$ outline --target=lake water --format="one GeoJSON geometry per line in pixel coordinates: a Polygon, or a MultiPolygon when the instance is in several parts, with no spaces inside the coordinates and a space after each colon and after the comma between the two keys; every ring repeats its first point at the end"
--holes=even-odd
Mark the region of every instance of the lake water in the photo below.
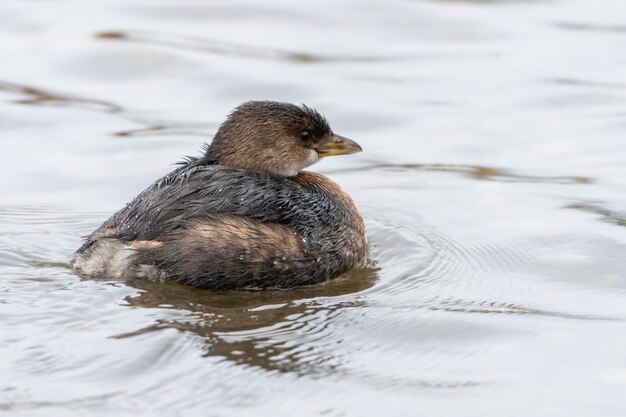
{"type": "Polygon", "coordinates": [[[0,414],[10,416],[555,416],[625,416],[626,404],[626,4],[622,1],[347,1],[285,2],[135,1],[5,1],[0,8],[0,414]],[[366,220],[371,247],[367,266],[331,283],[292,291],[226,292],[202,291],[171,285],[129,286],[122,282],[79,279],[67,262],[83,237],[185,155],[196,155],[232,107],[252,98],[311,104],[325,114],[336,131],[360,142],[363,154],[325,160],[313,168],[333,178],[353,196],[366,220]]]}

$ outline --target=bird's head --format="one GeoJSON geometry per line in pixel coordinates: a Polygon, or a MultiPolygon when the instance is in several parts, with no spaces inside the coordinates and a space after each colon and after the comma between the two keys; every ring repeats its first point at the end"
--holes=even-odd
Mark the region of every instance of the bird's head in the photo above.
{"type": "Polygon", "coordinates": [[[291,177],[326,156],[352,154],[363,150],[356,142],[334,133],[325,118],[314,109],[304,105],[298,106],[292,104],[269,101],[249,101],[237,107],[220,127],[208,149],[205,159],[218,164],[247,171],[274,174],[291,177]]]}

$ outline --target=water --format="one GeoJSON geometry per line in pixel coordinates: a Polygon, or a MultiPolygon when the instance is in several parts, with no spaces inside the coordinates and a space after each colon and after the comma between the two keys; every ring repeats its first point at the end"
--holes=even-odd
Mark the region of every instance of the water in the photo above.
{"type": "Polygon", "coordinates": [[[482,416],[623,416],[626,412],[626,94],[624,2],[612,1],[492,1],[164,2],[3,2],[0,6],[0,353],[0,414],[11,416],[482,416]],[[339,182],[356,200],[367,222],[371,247],[368,266],[332,283],[290,291],[236,292],[197,291],[170,285],[139,285],[81,279],[71,273],[68,260],[84,236],[151,182],[168,171],[181,155],[196,154],[233,106],[250,99],[272,99],[314,105],[327,116],[336,131],[360,142],[364,154],[325,160],[314,168],[339,182]]]}

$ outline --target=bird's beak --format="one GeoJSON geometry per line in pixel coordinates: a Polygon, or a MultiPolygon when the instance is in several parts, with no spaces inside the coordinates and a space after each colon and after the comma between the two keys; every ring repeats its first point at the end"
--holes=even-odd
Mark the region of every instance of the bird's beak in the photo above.
{"type": "Polygon", "coordinates": [[[352,154],[363,151],[360,145],[350,139],[335,134],[331,134],[322,138],[317,145],[315,150],[320,158],[328,156],[352,154]]]}

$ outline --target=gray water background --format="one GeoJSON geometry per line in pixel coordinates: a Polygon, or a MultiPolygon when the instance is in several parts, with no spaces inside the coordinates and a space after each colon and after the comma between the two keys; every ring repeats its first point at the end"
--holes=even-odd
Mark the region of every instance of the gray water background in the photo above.
{"type": "Polygon", "coordinates": [[[626,410],[626,2],[620,1],[378,1],[299,2],[103,1],[8,1],[0,3],[0,414],[12,416],[625,416],[626,410]],[[310,104],[326,115],[335,131],[359,141],[365,153],[325,160],[313,168],[341,184],[354,198],[366,219],[371,246],[368,266],[330,284],[284,292],[210,292],[165,285],[130,286],[120,282],[79,279],[67,264],[80,239],[184,156],[197,154],[233,106],[250,99],[269,99],[310,104]]]}

